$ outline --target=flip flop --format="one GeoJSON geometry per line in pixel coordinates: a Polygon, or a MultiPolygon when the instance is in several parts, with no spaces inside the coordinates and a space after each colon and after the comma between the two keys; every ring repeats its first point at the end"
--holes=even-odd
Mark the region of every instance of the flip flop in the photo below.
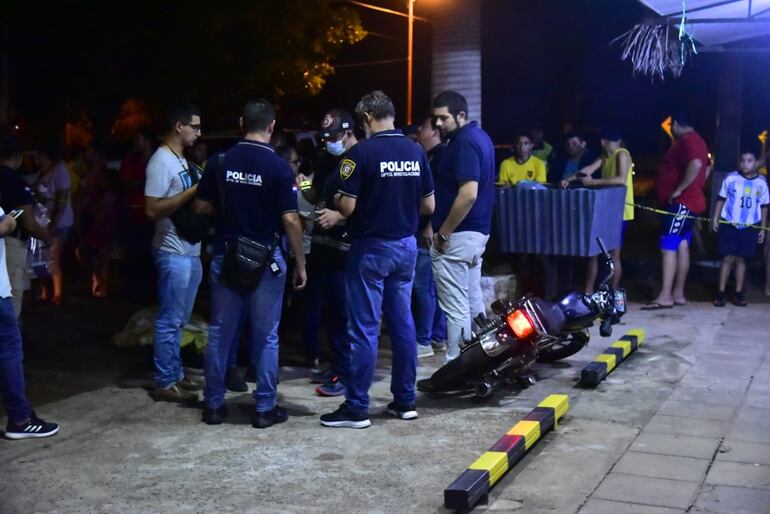
{"type": "Polygon", "coordinates": [[[674,306],[686,306],[687,304],[687,302],[674,302],[674,306]]]}
{"type": "Polygon", "coordinates": [[[672,305],[664,305],[657,302],[653,302],[653,303],[648,304],[641,307],[641,310],[650,311],[669,309],[673,308],[674,307],[673,303],[672,305]]]}

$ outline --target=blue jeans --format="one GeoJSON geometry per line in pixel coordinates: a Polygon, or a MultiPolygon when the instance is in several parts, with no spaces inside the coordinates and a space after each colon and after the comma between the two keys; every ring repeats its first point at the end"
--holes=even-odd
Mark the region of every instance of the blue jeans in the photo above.
{"type": "Polygon", "coordinates": [[[446,341],[446,316],[438,305],[436,286],[433,276],[432,263],[429,249],[419,248],[416,263],[413,290],[414,305],[413,306],[418,345],[429,346],[432,340],[439,341],[446,341]]]}
{"type": "Polygon", "coordinates": [[[156,319],[154,351],[155,375],[156,386],[163,388],[169,388],[184,376],[180,354],[180,346],[183,328],[189,321],[202,275],[202,270],[199,257],[181,255],[153,249],[153,257],[158,275],[159,309],[156,319]]]}
{"type": "Polygon", "coordinates": [[[265,271],[256,289],[245,293],[230,288],[222,284],[219,278],[222,266],[223,256],[219,255],[212,260],[210,278],[212,303],[208,342],[204,359],[204,370],[206,381],[204,392],[204,402],[207,408],[217,408],[223,405],[226,389],[224,382],[230,349],[236,339],[235,335],[243,312],[249,321],[252,357],[256,375],[256,388],[253,394],[256,401],[256,412],[269,412],[276,406],[278,361],[278,335],[286,276],[286,264],[280,249],[275,249],[274,259],[282,271],[276,276],[269,269],[265,271]]]}
{"type": "Polygon", "coordinates": [[[31,408],[25,396],[25,384],[22,361],[23,361],[22,340],[16,316],[14,311],[12,297],[0,299],[0,393],[10,423],[20,423],[28,420],[31,414],[31,408]]]}
{"type": "Polygon", "coordinates": [[[326,329],[332,354],[331,369],[341,380],[347,372],[347,364],[350,347],[347,330],[348,320],[345,278],[345,270],[338,265],[328,263],[323,260],[314,259],[312,253],[308,262],[308,282],[304,297],[306,303],[305,320],[303,330],[303,338],[310,358],[315,359],[320,357],[320,331],[322,327],[326,329]]]}
{"type": "MultiPolygon", "coordinates": [[[[243,330],[247,317],[247,313],[245,307],[241,312],[233,338],[228,355],[227,366],[230,367],[237,367],[238,352],[243,336],[243,330]]],[[[250,350],[248,353],[250,361],[250,350]]]]}
{"type": "Polygon", "coordinates": [[[350,250],[346,275],[346,285],[348,300],[348,333],[350,344],[349,375],[343,383],[346,387],[346,399],[350,410],[364,413],[368,411],[369,403],[368,389],[371,385],[377,360],[381,316],[384,315],[392,344],[392,366],[391,391],[397,404],[414,405],[417,356],[415,325],[411,312],[411,296],[417,252],[415,237],[408,237],[400,240],[366,239],[354,241],[350,250]]]}

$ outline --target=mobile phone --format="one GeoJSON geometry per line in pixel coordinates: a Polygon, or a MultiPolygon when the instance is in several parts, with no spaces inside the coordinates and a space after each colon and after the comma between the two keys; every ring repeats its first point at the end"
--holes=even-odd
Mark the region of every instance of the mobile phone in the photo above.
{"type": "Polygon", "coordinates": [[[18,219],[22,214],[25,211],[22,209],[15,209],[11,211],[10,214],[14,219],[18,219]]]}

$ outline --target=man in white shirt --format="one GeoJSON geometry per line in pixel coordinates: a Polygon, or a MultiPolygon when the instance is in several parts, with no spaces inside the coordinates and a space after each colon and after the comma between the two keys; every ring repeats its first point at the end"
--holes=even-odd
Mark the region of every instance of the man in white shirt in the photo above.
{"type": "Polygon", "coordinates": [[[190,319],[202,273],[200,258],[200,243],[191,243],[180,237],[170,217],[195,198],[197,184],[183,153],[185,148],[192,146],[201,133],[200,111],[194,106],[187,103],[169,108],[166,119],[166,132],[162,144],[152,156],[147,166],[145,189],[145,211],[149,219],[155,222],[155,232],[152,245],[152,252],[158,276],[159,310],[156,319],[154,351],[155,377],[156,387],[151,396],[157,401],[184,401],[197,399],[197,395],[189,391],[201,389],[201,385],[186,378],[183,372],[180,355],[180,345],[183,328],[190,319]]]}
{"type": "Polygon", "coordinates": [[[13,306],[10,282],[7,271],[4,237],[16,230],[16,220],[12,215],[7,215],[0,207],[0,393],[8,419],[5,437],[11,439],[41,438],[57,434],[59,428],[58,424],[46,422],[37,417],[26,398],[23,368],[22,340],[13,306]]]}

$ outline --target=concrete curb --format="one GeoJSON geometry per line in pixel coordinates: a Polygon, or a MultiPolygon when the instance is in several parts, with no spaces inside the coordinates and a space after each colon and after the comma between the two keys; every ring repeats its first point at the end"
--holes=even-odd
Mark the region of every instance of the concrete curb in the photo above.
{"type": "Polygon", "coordinates": [[[551,429],[556,429],[559,420],[569,410],[569,399],[567,395],[555,394],[549,396],[514,426],[500,439],[463,472],[444,492],[444,503],[446,508],[456,510],[467,510],[486,497],[491,487],[515,465],[541,436],[551,429]]]}
{"type": "Polygon", "coordinates": [[[642,329],[633,329],[628,332],[617,341],[607,348],[581,371],[580,386],[592,387],[596,386],[625,359],[642,345],[645,339],[645,331],[642,329]]]}

